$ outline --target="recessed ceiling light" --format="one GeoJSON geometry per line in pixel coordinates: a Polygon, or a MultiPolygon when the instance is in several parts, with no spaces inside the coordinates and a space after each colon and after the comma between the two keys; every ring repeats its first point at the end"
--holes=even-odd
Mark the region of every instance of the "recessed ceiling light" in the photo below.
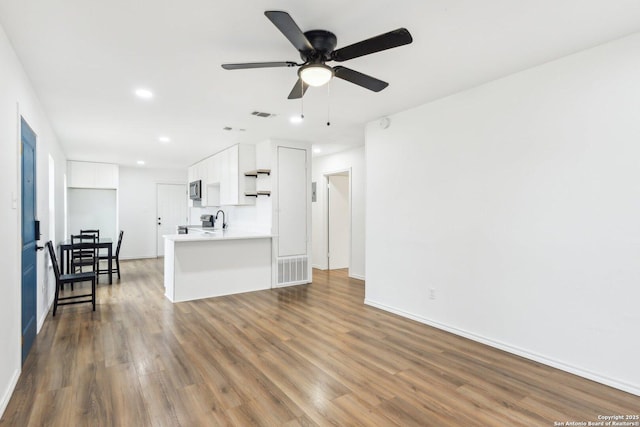
{"type": "Polygon", "coordinates": [[[319,148],[313,148],[313,153],[317,153],[315,154],[321,153],[322,150],[319,148]]]}
{"type": "Polygon", "coordinates": [[[135,95],[143,99],[149,99],[153,98],[153,94],[150,90],[143,88],[139,88],[134,91],[135,95]]]}
{"type": "Polygon", "coordinates": [[[290,117],[290,122],[293,123],[297,124],[303,122],[303,117],[298,115],[297,115],[290,117]]]}
{"type": "Polygon", "coordinates": [[[170,138],[167,136],[161,136],[157,139],[161,142],[164,143],[168,143],[170,142],[170,138]]]}
{"type": "Polygon", "coordinates": [[[136,163],[139,165],[144,165],[145,163],[145,161],[143,160],[138,160],[136,163]]]}

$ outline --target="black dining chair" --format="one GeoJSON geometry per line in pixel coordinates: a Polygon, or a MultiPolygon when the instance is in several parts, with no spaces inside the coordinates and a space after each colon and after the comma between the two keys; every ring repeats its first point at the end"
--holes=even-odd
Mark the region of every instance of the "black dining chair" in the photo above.
{"type": "Polygon", "coordinates": [[[46,243],[53,268],[56,281],[56,285],[54,301],[53,316],[55,316],[58,305],[67,305],[91,302],[93,311],[95,311],[96,293],[96,272],[94,271],[81,273],[61,274],[52,241],[46,243]],[[73,295],[62,297],[59,295],[65,282],[70,284],[89,281],[91,282],[91,294],[85,294],[73,295]]]}
{"type": "MultiPolygon", "coordinates": [[[[120,230],[116,249],[115,254],[112,254],[111,258],[112,262],[112,273],[117,273],[118,279],[122,278],[120,274],[119,255],[120,251],[123,237],[123,230],[120,230]],[[115,267],[113,267],[114,261],[115,263],[115,267]]],[[[108,261],[110,256],[106,255],[101,255],[98,257],[98,261],[108,261]]],[[[106,268],[107,269],[98,269],[98,274],[108,274],[110,269],[106,268]]]]}
{"type": "Polygon", "coordinates": [[[70,258],[71,260],[71,271],[76,274],[78,271],[83,272],[85,267],[91,267],[92,271],[96,272],[98,259],[97,249],[95,246],[97,239],[95,235],[88,235],[81,234],[77,235],[71,235],[71,242],[72,246],[70,258]]]}
{"type": "Polygon", "coordinates": [[[100,231],[96,229],[93,229],[89,230],[80,230],[80,234],[85,235],[95,235],[98,240],[99,240],[100,236],[100,231]]]}
{"type": "MultiPolygon", "coordinates": [[[[82,235],[93,235],[95,236],[97,241],[101,240],[100,239],[100,230],[98,229],[90,229],[82,230],[81,228],[80,233],[82,235]]],[[[100,249],[97,249],[96,252],[99,256],[100,250],[100,249]]]]}

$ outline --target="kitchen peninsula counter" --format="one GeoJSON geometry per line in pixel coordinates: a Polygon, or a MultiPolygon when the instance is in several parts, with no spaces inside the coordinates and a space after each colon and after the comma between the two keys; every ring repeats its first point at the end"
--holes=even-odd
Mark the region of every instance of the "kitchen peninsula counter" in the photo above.
{"type": "Polygon", "coordinates": [[[165,249],[164,272],[165,295],[171,302],[178,302],[267,289],[271,289],[272,266],[271,241],[272,235],[264,233],[232,229],[222,230],[200,229],[192,230],[191,226],[188,234],[165,235],[165,249]]]}
{"type": "Polygon", "coordinates": [[[189,234],[180,234],[168,235],[162,236],[167,240],[172,240],[177,242],[190,241],[217,240],[253,239],[260,238],[270,238],[273,236],[269,234],[243,230],[227,229],[224,230],[189,226],[189,234]]]}

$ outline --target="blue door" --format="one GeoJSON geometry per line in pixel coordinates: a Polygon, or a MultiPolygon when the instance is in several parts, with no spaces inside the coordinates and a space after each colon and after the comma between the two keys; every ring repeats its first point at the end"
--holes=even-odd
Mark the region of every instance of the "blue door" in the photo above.
{"type": "Polygon", "coordinates": [[[21,189],[22,211],[21,225],[22,235],[22,364],[25,361],[35,339],[37,324],[36,320],[37,306],[37,246],[36,241],[39,237],[36,233],[35,219],[36,215],[36,135],[23,119],[21,119],[21,189]]]}

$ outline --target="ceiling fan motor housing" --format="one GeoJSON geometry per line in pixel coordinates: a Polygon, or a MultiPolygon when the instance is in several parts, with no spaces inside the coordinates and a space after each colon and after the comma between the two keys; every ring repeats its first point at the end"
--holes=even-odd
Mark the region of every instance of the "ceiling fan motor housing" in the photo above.
{"type": "Polygon", "coordinates": [[[331,54],[334,50],[337,44],[337,37],[331,32],[324,30],[312,30],[304,33],[304,34],[314,48],[314,51],[300,51],[300,56],[304,62],[314,63],[327,61],[331,59],[331,54]]]}

